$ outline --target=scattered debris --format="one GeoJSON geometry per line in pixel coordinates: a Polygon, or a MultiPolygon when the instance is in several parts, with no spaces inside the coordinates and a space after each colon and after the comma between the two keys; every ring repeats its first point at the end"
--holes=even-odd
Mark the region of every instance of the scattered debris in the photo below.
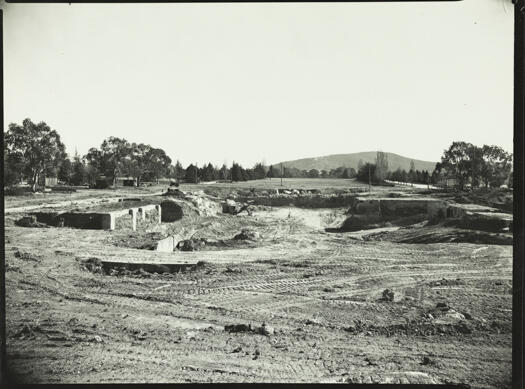
{"type": "Polygon", "coordinates": [[[37,326],[33,326],[27,323],[24,323],[21,329],[14,336],[20,339],[30,339],[35,338],[35,334],[34,332],[37,328],[38,330],[38,324],[37,326]]]}
{"type": "Polygon", "coordinates": [[[206,245],[207,241],[207,239],[203,238],[193,238],[195,239],[191,239],[183,240],[177,243],[176,248],[181,251],[196,251],[202,249],[206,245]]]}
{"type": "Polygon", "coordinates": [[[231,325],[226,325],[225,327],[225,331],[232,333],[245,332],[253,332],[253,330],[251,324],[248,325],[244,324],[233,324],[231,325]]]}
{"type": "Polygon", "coordinates": [[[41,228],[49,228],[49,226],[43,223],[38,222],[36,216],[32,215],[28,215],[30,216],[25,216],[15,222],[15,225],[22,227],[41,228]]]}
{"type": "Polygon", "coordinates": [[[237,268],[227,267],[225,271],[223,272],[226,273],[235,273],[239,274],[243,273],[243,270],[241,268],[237,268]]]}
{"type": "Polygon", "coordinates": [[[260,326],[252,326],[251,324],[245,325],[247,324],[237,324],[227,325],[224,327],[225,331],[232,333],[246,332],[250,333],[254,333],[267,336],[275,334],[275,329],[271,326],[264,323],[260,326]]]}
{"type": "Polygon", "coordinates": [[[35,262],[41,262],[42,258],[41,256],[33,254],[27,252],[23,252],[18,250],[14,252],[14,256],[17,258],[24,259],[22,260],[27,260],[35,262]]]}
{"type": "Polygon", "coordinates": [[[428,365],[432,363],[429,357],[425,356],[424,356],[422,361],[421,364],[422,365],[428,365]]]}
{"type": "Polygon", "coordinates": [[[98,274],[102,274],[103,272],[102,268],[103,266],[102,261],[98,258],[94,257],[90,257],[82,262],[81,267],[84,270],[90,271],[90,272],[98,274]]]}
{"type": "Polygon", "coordinates": [[[235,235],[233,239],[236,240],[250,240],[254,241],[259,240],[260,236],[258,232],[247,229],[243,229],[239,234],[235,235]]]}
{"type": "Polygon", "coordinates": [[[197,335],[198,334],[194,331],[190,331],[186,333],[186,338],[190,340],[195,340],[197,335]]]}
{"type": "Polygon", "coordinates": [[[394,300],[394,292],[389,289],[385,289],[382,294],[382,298],[380,298],[384,301],[393,302],[394,300]]]}

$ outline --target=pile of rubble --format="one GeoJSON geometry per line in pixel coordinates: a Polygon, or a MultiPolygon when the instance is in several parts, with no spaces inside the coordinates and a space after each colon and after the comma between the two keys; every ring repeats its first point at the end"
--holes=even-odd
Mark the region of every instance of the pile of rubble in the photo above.
{"type": "Polygon", "coordinates": [[[227,214],[236,215],[244,211],[246,211],[247,214],[251,216],[254,209],[251,205],[238,203],[235,201],[231,199],[227,199],[223,204],[222,202],[222,212],[227,214]]]}
{"type": "Polygon", "coordinates": [[[178,200],[182,200],[186,203],[192,206],[193,210],[197,212],[201,216],[213,216],[220,212],[220,207],[218,203],[212,199],[201,190],[197,192],[189,193],[184,192],[179,189],[175,188],[168,188],[167,192],[164,193],[163,196],[167,196],[172,198],[171,202],[178,203],[177,199],[178,200]]]}

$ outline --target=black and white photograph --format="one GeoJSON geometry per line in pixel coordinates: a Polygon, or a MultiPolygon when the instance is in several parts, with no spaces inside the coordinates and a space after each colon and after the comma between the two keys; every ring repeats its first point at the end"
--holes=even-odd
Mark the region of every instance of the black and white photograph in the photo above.
{"type": "Polygon", "coordinates": [[[518,388],[513,385],[513,271],[515,204],[515,143],[515,12],[524,13],[524,4],[510,0],[465,0],[404,2],[132,3],[1,3],[3,38],[3,165],[5,292],[5,377],[10,384],[187,383],[275,383],[418,384],[487,389],[518,388]]]}

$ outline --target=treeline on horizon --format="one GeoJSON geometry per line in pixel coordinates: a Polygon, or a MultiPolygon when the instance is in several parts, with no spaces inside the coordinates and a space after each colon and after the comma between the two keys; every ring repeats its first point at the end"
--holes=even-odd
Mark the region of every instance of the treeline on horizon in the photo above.
{"type": "Polygon", "coordinates": [[[386,180],[426,184],[437,184],[444,178],[453,178],[461,189],[467,184],[474,186],[499,186],[505,183],[512,185],[512,155],[497,146],[486,146],[478,147],[466,142],[455,142],[446,150],[433,172],[415,170],[413,160],[408,173],[405,169],[389,170],[387,153],[377,152],[375,163],[364,163],[360,160],[356,169],[342,166],[332,170],[302,170],[292,167],[286,167],[256,163],[253,168],[245,168],[234,161],[230,168],[225,165],[218,167],[210,163],[199,167],[191,163],[185,169],[178,160],[174,164],[164,150],[147,144],[130,142],[125,139],[111,136],[104,140],[98,148],[93,147],[82,157],[75,152],[73,159],[68,155],[57,131],[52,129],[44,122],[34,123],[29,119],[25,119],[21,125],[12,122],[4,136],[4,185],[9,186],[27,180],[35,191],[41,176],[52,176],[69,185],[92,185],[103,179],[114,184],[117,177],[133,177],[139,185],[143,182],[151,182],[166,178],[191,183],[215,181],[244,181],[271,178],[339,178],[346,179],[355,178],[363,183],[380,184],[386,180]]]}

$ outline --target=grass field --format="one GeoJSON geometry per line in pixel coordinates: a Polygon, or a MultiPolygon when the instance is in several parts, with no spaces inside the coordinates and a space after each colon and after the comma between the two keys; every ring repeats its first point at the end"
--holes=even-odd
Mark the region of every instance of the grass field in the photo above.
{"type": "Polygon", "coordinates": [[[192,190],[196,190],[207,187],[246,189],[254,188],[259,189],[338,189],[362,187],[368,187],[367,185],[357,181],[354,179],[345,179],[329,178],[325,179],[319,178],[284,178],[281,186],[281,178],[271,178],[273,179],[251,180],[251,181],[227,183],[215,183],[181,184],[181,188],[189,188],[192,190]]]}
{"type": "MultiPolygon", "coordinates": [[[[283,179],[283,184],[281,187],[281,180],[277,178],[272,179],[256,180],[243,182],[223,183],[216,183],[216,182],[193,184],[182,183],[179,188],[184,191],[195,191],[208,189],[231,190],[248,190],[252,188],[261,189],[319,189],[324,191],[333,189],[340,190],[355,188],[361,188],[365,189],[369,186],[353,179],[335,179],[287,178],[283,179]]],[[[131,187],[122,187],[103,189],[80,189],[72,193],[52,193],[54,192],[33,194],[29,193],[22,196],[4,196],[4,204],[6,209],[64,202],[73,202],[86,201],[92,198],[147,195],[166,191],[168,185],[153,185],[155,186],[137,188],[131,187]]],[[[372,192],[384,189],[390,187],[372,187],[372,192]]]]}

